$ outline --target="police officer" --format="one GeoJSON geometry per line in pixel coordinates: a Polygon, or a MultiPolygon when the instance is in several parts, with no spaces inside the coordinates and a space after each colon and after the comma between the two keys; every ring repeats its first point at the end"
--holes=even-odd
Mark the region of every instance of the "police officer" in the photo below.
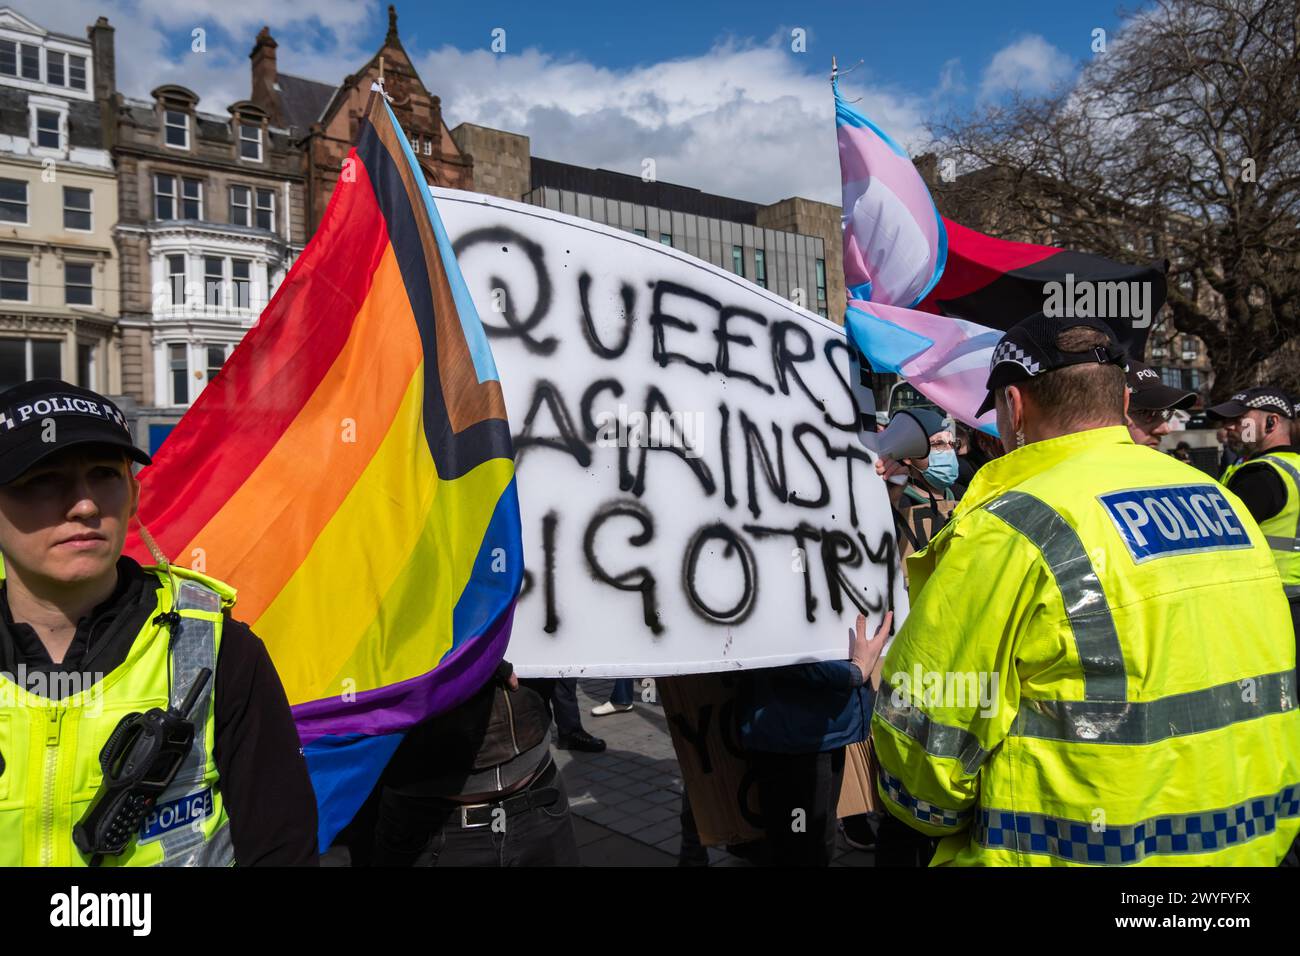
{"type": "Polygon", "coordinates": [[[1024,865],[1113,864],[1277,865],[1300,827],[1300,715],[1295,708],[1295,657],[1287,610],[1266,541],[1235,496],[1187,465],[1135,445],[1126,430],[1125,355],[1104,322],[1038,314],[1011,328],[994,350],[987,388],[1006,455],[981,468],[948,525],[910,565],[912,609],[883,665],[873,724],[884,804],[891,813],[942,841],[932,863],[1024,865]]]}
{"type": "Polygon", "coordinates": [[[1300,642],[1300,448],[1291,440],[1295,406],[1288,394],[1277,388],[1257,387],[1235,394],[1226,402],[1208,409],[1208,414],[1225,420],[1225,432],[1242,446],[1244,460],[1226,471],[1222,481],[1241,500],[1262,529],[1272,550],[1291,609],[1294,632],[1300,642]]]}
{"type": "Polygon", "coordinates": [[[236,592],[218,580],[164,563],[145,568],[122,554],[129,519],[136,514],[140,490],[130,463],[149,464],[149,457],[134,446],[119,408],[96,393],[57,380],[36,380],[0,393],[0,690],[0,865],[310,865],[317,861],[315,800],[284,690],[264,646],[246,626],[229,617],[236,592]],[[170,786],[155,799],[119,856],[80,849],[73,830],[97,801],[102,784],[101,751],[128,714],[179,706],[192,688],[194,738],[170,786]]]}
{"type": "Polygon", "coordinates": [[[1129,399],[1127,422],[1130,435],[1134,443],[1158,450],[1163,436],[1171,432],[1170,422],[1175,411],[1189,409],[1195,402],[1197,393],[1175,388],[1164,384],[1159,374],[1149,366],[1130,358],[1127,376],[1129,399]]]}

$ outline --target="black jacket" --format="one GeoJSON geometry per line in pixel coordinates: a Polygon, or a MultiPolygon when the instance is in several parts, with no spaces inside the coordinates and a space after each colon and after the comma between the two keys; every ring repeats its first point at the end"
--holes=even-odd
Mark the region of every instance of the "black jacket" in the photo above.
{"type": "MultiPolygon", "coordinates": [[[[215,757],[237,865],[315,865],[317,861],[317,819],[316,802],[285,692],[263,643],[243,623],[226,616],[215,674],[215,757]]],[[[155,577],[125,555],[118,562],[118,586],[111,596],[80,621],[63,662],[54,664],[31,626],[13,621],[5,589],[0,588],[0,669],[12,676],[22,663],[29,674],[109,673],[124,660],[147,619],[156,610],[155,577]]],[[[59,681],[46,681],[46,686],[59,687],[59,681]]]]}

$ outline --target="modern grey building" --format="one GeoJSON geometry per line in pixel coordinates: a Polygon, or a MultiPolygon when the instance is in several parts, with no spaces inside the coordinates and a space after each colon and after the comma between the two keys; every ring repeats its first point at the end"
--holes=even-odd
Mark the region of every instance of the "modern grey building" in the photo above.
{"type": "MultiPolygon", "coordinates": [[[[823,237],[774,227],[791,201],[813,205],[806,200],[789,200],[769,206],[703,192],[697,189],[664,182],[647,182],[639,177],[602,169],[594,169],[531,157],[531,189],[522,197],[525,202],[626,230],[673,247],[728,270],[823,316],[828,316],[827,243],[823,237]]],[[[838,227],[838,208],[833,219],[838,227]]]]}

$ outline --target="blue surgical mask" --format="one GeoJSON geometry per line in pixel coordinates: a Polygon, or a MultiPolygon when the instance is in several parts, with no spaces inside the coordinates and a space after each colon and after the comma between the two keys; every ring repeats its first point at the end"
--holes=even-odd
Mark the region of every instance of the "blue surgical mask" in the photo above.
{"type": "Polygon", "coordinates": [[[935,450],[930,453],[928,460],[928,466],[924,473],[925,479],[937,488],[946,489],[954,483],[958,474],[958,458],[955,450],[935,450]]]}

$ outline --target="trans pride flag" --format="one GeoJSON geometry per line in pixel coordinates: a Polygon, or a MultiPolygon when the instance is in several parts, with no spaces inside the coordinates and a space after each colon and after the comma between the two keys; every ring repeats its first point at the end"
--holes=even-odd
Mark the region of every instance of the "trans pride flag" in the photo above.
{"type": "MultiPolygon", "coordinates": [[[[899,374],[931,400],[965,423],[995,434],[994,413],[974,414],[986,395],[985,385],[993,348],[1006,328],[1044,307],[1046,283],[1072,281],[1150,283],[1152,316],[1164,301],[1166,289],[1163,271],[1154,265],[1127,265],[1089,254],[993,238],[939,216],[925,182],[903,149],[843,99],[833,78],[843,191],[843,239],[845,279],[849,299],[845,322],[849,336],[877,372],[899,374]]],[[[1142,356],[1147,329],[1127,321],[1111,320],[1112,327],[1133,356],[1142,356]]]]}
{"type": "MultiPolygon", "coordinates": [[[[223,580],[239,590],[235,616],[249,623],[267,645],[291,703],[319,803],[322,851],[363,802],[408,727],[462,703],[490,677],[507,645],[523,564],[512,446],[501,388],[486,337],[418,163],[384,98],[375,94],[320,227],[261,317],[144,471],[140,519],[172,560],[223,580]]],[[[147,563],[148,551],[134,536],[128,550],[147,563]]]]}

